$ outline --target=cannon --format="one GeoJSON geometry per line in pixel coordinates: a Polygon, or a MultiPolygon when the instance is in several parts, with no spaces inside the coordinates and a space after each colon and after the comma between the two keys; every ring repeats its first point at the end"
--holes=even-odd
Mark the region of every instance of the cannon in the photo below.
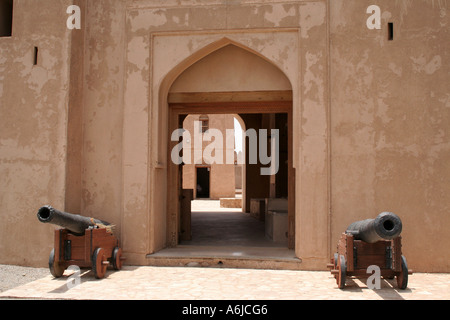
{"type": "Polygon", "coordinates": [[[402,230],[402,223],[400,218],[392,212],[383,212],[374,219],[368,219],[352,223],[341,236],[338,242],[337,251],[331,259],[331,263],[327,265],[341,290],[345,287],[346,279],[354,277],[359,278],[364,278],[369,276],[367,271],[370,266],[376,266],[380,268],[381,277],[388,279],[396,278],[398,287],[403,290],[407,288],[408,280],[408,275],[412,274],[412,270],[408,270],[406,259],[402,254],[401,234],[402,230]]]}
{"type": "Polygon", "coordinates": [[[91,267],[97,280],[104,277],[108,266],[112,266],[116,270],[120,270],[125,259],[122,254],[118,239],[114,236],[113,231],[114,226],[107,222],[100,220],[60,211],[48,205],[40,208],[37,214],[38,220],[43,223],[51,223],[62,228],[56,229],[54,235],[54,247],[51,252],[49,258],[49,268],[52,275],[57,278],[61,277],[66,269],[70,266],[77,266],[81,268],[91,267]]]}
{"type": "Polygon", "coordinates": [[[401,234],[402,228],[402,224],[401,220],[398,216],[393,213],[389,212],[383,212],[374,219],[368,219],[352,223],[347,229],[346,232],[348,234],[352,234],[355,240],[361,240],[367,243],[375,243],[382,240],[389,240],[393,239],[397,237],[401,234]]]}
{"type": "Polygon", "coordinates": [[[91,227],[110,226],[110,223],[96,219],[74,214],[63,212],[56,209],[48,205],[41,207],[38,211],[37,216],[39,221],[43,223],[50,223],[64,228],[76,235],[81,236],[85,234],[85,230],[91,227]]]}

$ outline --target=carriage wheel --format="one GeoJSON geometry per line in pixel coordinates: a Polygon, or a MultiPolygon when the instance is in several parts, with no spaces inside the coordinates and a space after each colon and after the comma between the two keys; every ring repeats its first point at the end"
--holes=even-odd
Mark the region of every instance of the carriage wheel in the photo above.
{"type": "Polygon", "coordinates": [[[107,256],[106,258],[105,250],[101,248],[97,248],[94,252],[92,258],[92,269],[96,278],[99,279],[103,278],[105,276],[107,267],[108,265],[107,256]]]}
{"type": "Polygon", "coordinates": [[[115,270],[120,270],[122,267],[122,252],[121,248],[117,247],[115,247],[112,254],[112,265],[115,270]]]}
{"type": "Polygon", "coordinates": [[[396,277],[397,277],[397,284],[399,289],[404,290],[407,288],[408,282],[408,271],[406,259],[402,254],[401,259],[401,272],[398,273],[396,277]]]}
{"type": "Polygon", "coordinates": [[[342,255],[340,255],[337,264],[338,270],[339,272],[336,279],[339,289],[343,289],[345,287],[346,275],[346,264],[345,257],[342,255]]]}
{"type": "Polygon", "coordinates": [[[65,270],[65,268],[58,263],[60,262],[55,262],[55,249],[52,249],[52,250],[49,257],[49,268],[52,275],[56,278],[58,278],[62,276],[65,270]]]}

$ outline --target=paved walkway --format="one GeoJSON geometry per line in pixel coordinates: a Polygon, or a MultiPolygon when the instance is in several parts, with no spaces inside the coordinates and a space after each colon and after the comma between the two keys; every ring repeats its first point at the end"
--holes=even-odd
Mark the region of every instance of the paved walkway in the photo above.
{"type": "Polygon", "coordinates": [[[370,290],[365,283],[357,279],[348,279],[346,288],[342,290],[337,288],[335,280],[329,272],[317,272],[274,270],[262,270],[185,267],[134,267],[128,266],[117,272],[108,271],[106,278],[98,280],[93,277],[92,271],[82,269],[81,283],[70,290],[67,284],[70,276],[66,274],[62,278],[54,279],[51,275],[19,287],[0,293],[0,298],[72,299],[130,300],[241,300],[383,300],[429,300],[450,300],[450,274],[414,274],[409,277],[409,284],[407,290],[397,290],[395,280],[381,280],[381,290],[370,290]]]}

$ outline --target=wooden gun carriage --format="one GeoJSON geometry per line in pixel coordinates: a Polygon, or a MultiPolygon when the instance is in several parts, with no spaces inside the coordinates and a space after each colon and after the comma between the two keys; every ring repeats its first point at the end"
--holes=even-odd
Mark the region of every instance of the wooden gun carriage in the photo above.
{"type": "Polygon", "coordinates": [[[95,219],[58,211],[50,206],[46,206],[39,209],[38,214],[38,218],[40,222],[56,224],[65,228],[55,230],[54,237],[54,247],[49,256],[49,268],[52,275],[57,278],[62,276],[64,272],[68,267],[73,265],[82,268],[92,268],[96,278],[100,279],[104,277],[108,266],[112,266],[116,270],[120,270],[124,259],[120,248],[118,239],[113,235],[111,226],[109,223],[95,219]]]}
{"type": "Polygon", "coordinates": [[[408,275],[413,273],[408,269],[406,259],[402,254],[401,232],[402,228],[401,220],[394,214],[385,212],[379,215],[376,219],[372,219],[356,222],[348,227],[346,232],[342,234],[337,246],[337,250],[327,267],[331,269],[331,274],[333,274],[340,289],[345,288],[345,282],[347,277],[365,278],[371,276],[366,272],[370,266],[376,266],[380,268],[380,276],[386,279],[392,279],[396,277],[398,288],[403,290],[407,288],[408,280],[408,275]]]}

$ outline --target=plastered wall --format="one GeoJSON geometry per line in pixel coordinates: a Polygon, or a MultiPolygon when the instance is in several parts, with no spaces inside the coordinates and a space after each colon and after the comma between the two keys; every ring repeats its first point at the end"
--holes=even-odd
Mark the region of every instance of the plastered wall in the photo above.
{"type": "Polygon", "coordinates": [[[449,271],[450,259],[447,248],[450,243],[449,227],[450,183],[450,109],[449,28],[450,24],[448,3],[435,1],[376,1],[382,10],[381,30],[370,30],[361,27],[362,19],[353,19],[374,1],[339,1],[332,1],[330,26],[331,38],[330,62],[331,138],[331,237],[334,243],[350,222],[363,217],[374,217],[382,211],[391,211],[400,216],[403,222],[403,251],[412,269],[432,271],[449,271]],[[388,22],[394,23],[394,41],[388,41],[387,27],[388,22]]]}
{"type": "Polygon", "coordinates": [[[0,37],[0,235],[0,263],[27,265],[43,265],[48,258],[50,244],[53,238],[52,227],[43,225],[38,222],[36,214],[40,206],[51,203],[56,207],[64,207],[65,199],[65,178],[67,146],[67,114],[69,97],[70,41],[70,34],[65,27],[66,17],[59,12],[65,12],[69,1],[41,1],[26,0],[15,1],[12,37],[0,37]],[[34,47],[38,48],[36,65],[34,65],[34,47]]]}
{"type": "Polygon", "coordinates": [[[286,76],[293,91],[293,164],[296,170],[295,250],[305,269],[324,269],[342,231],[354,220],[374,217],[381,211],[394,211],[404,222],[404,252],[411,269],[419,271],[448,271],[449,184],[450,170],[447,163],[450,156],[449,133],[449,10],[447,1],[330,0],[304,1],[225,0],[201,1],[114,0],[76,1],[82,8],[82,30],[69,31],[65,28],[67,1],[40,0],[38,4],[23,0],[14,9],[13,38],[0,38],[0,170],[3,183],[0,187],[0,262],[44,266],[52,245],[51,226],[39,226],[34,214],[38,206],[48,203],[115,223],[129,264],[145,264],[145,255],[163,248],[168,240],[167,225],[172,213],[167,211],[168,92],[178,76],[194,63],[230,43],[269,62],[286,76]],[[381,30],[369,30],[366,26],[368,5],[380,5],[382,21],[381,30]],[[37,45],[41,64],[32,67],[32,48],[37,45]],[[387,22],[394,22],[394,41],[387,41],[387,22]]]}

